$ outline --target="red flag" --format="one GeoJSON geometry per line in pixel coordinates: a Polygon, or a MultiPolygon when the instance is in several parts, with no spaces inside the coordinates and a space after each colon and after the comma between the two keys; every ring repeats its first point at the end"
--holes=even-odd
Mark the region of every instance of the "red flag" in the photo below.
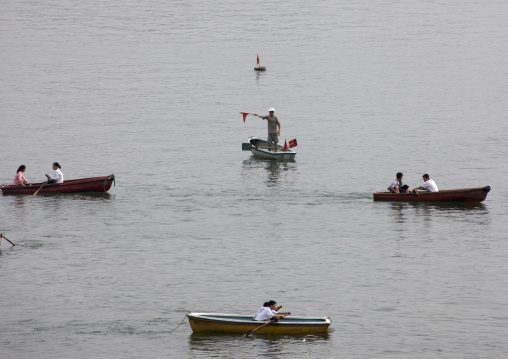
{"type": "Polygon", "coordinates": [[[257,65],[259,65],[260,64],[259,57],[257,54],[257,65]]]}
{"type": "Polygon", "coordinates": [[[285,139],[285,143],[284,146],[283,151],[287,151],[288,147],[285,139]]]}
{"type": "Polygon", "coordinates": [[[289,142],[289,147],[292,148],[296,146],[297,146],[297,141],[298,140],[294,139],[290,141],[289,142]]]}
{"type": "Polygon", "coordinates": [[[240,112],[243,116],[243,120],[245,123],[246,117],[249,113],[240,112]]]}

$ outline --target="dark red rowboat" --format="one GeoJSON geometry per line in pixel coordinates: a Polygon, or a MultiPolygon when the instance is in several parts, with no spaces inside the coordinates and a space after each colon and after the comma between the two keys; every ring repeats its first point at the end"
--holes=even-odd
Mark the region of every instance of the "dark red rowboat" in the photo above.
{"type": "Polygon", "coordinates": [[[436,192],[418,191],[418,194],[408,193],[401,194],[388,192],[377,192],[373,193],[374,201],[385,201],[408,202],[456,202],[479,203],[485,200],[490,189],[490,185],[485,187],[449,190],[444,190],[436,192]]]}
{"type": "MultiPolygon", "coordinates": [[[[112,174],[108,176],[86,178],[82,179],[66,180],[62,183],[46,184],[37,194],[75,193],[88,192],[107,192],[115,181],[115,176],[112,174]]],[[[29,186],[13,185],[2,185],[0,188],[4,195],[33,195],[44,183],[34,183],[29,186]]]]}

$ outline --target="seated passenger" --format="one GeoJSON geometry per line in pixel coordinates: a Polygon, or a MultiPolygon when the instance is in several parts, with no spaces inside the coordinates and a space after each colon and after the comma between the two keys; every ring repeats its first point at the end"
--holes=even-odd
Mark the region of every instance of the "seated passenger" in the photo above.
{"type": "Polygon", "coordinates": [[[424,182],[425,183],[420,186],[413,189],[413,192],[417,190],[418,189],[426,190],[432,192],[437,192],[439,191],[437,186],[434,180],[430,179],[429,175],[427,174],[422,175],[424,182]]]}
{"type": "Polygon", "coordinates": [[[26,167],[25,165],[21,165],[18,169],[13,184],[14,185],[29,186],[30,184],[24,176],[24,172],[26,171],[26,167]]]}
{"type": "Polygon", "coordinates": [[[44,175],[48,178],[48,184],[51,183],[63,183],[64,179],[63,175],[61,171],[61,167],[58,162],[54,162],[53,165],[53,170],[55,170],[55,171],[52,177],[48,174],[44,175]]]}
{"type": "Polygon", "coordinates": [[[403,185],[402,179],[404,174],[400,172],[396,174],[396,178],[392,183],[388,189],[390,192],[395,193],[408,193],[409,191],[409,186],[407,185],[403,185]]]}

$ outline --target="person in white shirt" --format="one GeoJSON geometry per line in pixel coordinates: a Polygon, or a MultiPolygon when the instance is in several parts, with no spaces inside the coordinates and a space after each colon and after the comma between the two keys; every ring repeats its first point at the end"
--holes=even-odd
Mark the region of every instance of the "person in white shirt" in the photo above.
{"type": "Polygon", "coordinates": [[[63,174],[61,171],[61,167],[58,162],[54,162],[53,165],[53,170],[55,171],[52,177],[48,174],[45,174],[45,175],[48,179],[48,183],[63,183],[64,179],[63,174]]]}
{"type": "Polygon", "coordinates": [[[254,320],[265,308],[269,307],[269,303],[267,302],[265,302],[262,307],[261,306],[253,317],[254,320]]]}
{"type": "Polygon", "coordinates": [[[274,318],[283,318],[286,316],[292,314],[289,312],[278,313],[276,309],[280,309],[280,307],[277,307],[277,303],[272,300],[268,302],[268,307],[263,307],[263,308],[254,318],[254,320],[259,321],[264,321],[271,320],[274,318]]]}
{"type": "MultiPolygon", "coordinates": [[[[269,302],[265,302],[262,307],[261,306],[253,317],[255,319],[257,315],[259,315],[265,308],[269,308],[270,307],[270,303],[269,302]]],[[[277,314],[279,309],[283,306],[282,305],[280,306],[279,306],[273,310],[272,311],[273,314],[277,314]]]]}
{"type": "Polygon", "coordinates": [[[406,193],[410,190],[408,185],[403,185],[402,178],[403,180],[403,173],[400,172],[396,174],[396,178],[392,183],[388,189],[391,193],[406,193]]]}
{"type": "Polygon", "coordinates": [[[426,190],[432,192],[437,192],[439,191],[437,186],[434,180],[430,179],[429,175],[427,174],[422,175],[424,182],[425,183],[420,186],[413,189],[413,192],[417,190],[417,189],[421,189],[426,190]]]}

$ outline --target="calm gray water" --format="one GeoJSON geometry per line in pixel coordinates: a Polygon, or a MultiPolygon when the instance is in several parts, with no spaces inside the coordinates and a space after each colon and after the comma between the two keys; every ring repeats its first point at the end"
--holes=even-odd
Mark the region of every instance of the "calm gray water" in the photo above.
{"type": "Polygon", "coordinates": [[[117,185],[104,195],[8,196],[0,197],[0,231],[19,246],[2,243],[0,251],[0,358],[23,358],[505,358],[508,351],[508,258],[507,225],[508,91],[508,3],[504,1],[317,1],[145,1],[3,1],[0,6],[0,183],[11,183],[18,165],[25,164],[29,181],[41,182],[55,160],[61,164],[66,179],[116,174],[117,185]],[[267,299],[274,299],[297,316],[331,316],[333,329],[327,336],[284,337],[193,335],[187,320],[176,330],[188,311],[252,313],[267,299]],[[422,174],[428,172],[441,189],[492,186],[488,199],[479,206],[373,203],[372,192],[385,189],[399,170],[412,188],[420,184],[422,174]],[[250,135],[266,136],[266,123],[250,115],[244,124],[239,111],[265,113],[273,106],[282,124],[281,140],[298,139],[296,162],[280,163],[258,160],[240,148],[250,135]],[[256,53],[267,73],[255,74],[256,53]]]}

